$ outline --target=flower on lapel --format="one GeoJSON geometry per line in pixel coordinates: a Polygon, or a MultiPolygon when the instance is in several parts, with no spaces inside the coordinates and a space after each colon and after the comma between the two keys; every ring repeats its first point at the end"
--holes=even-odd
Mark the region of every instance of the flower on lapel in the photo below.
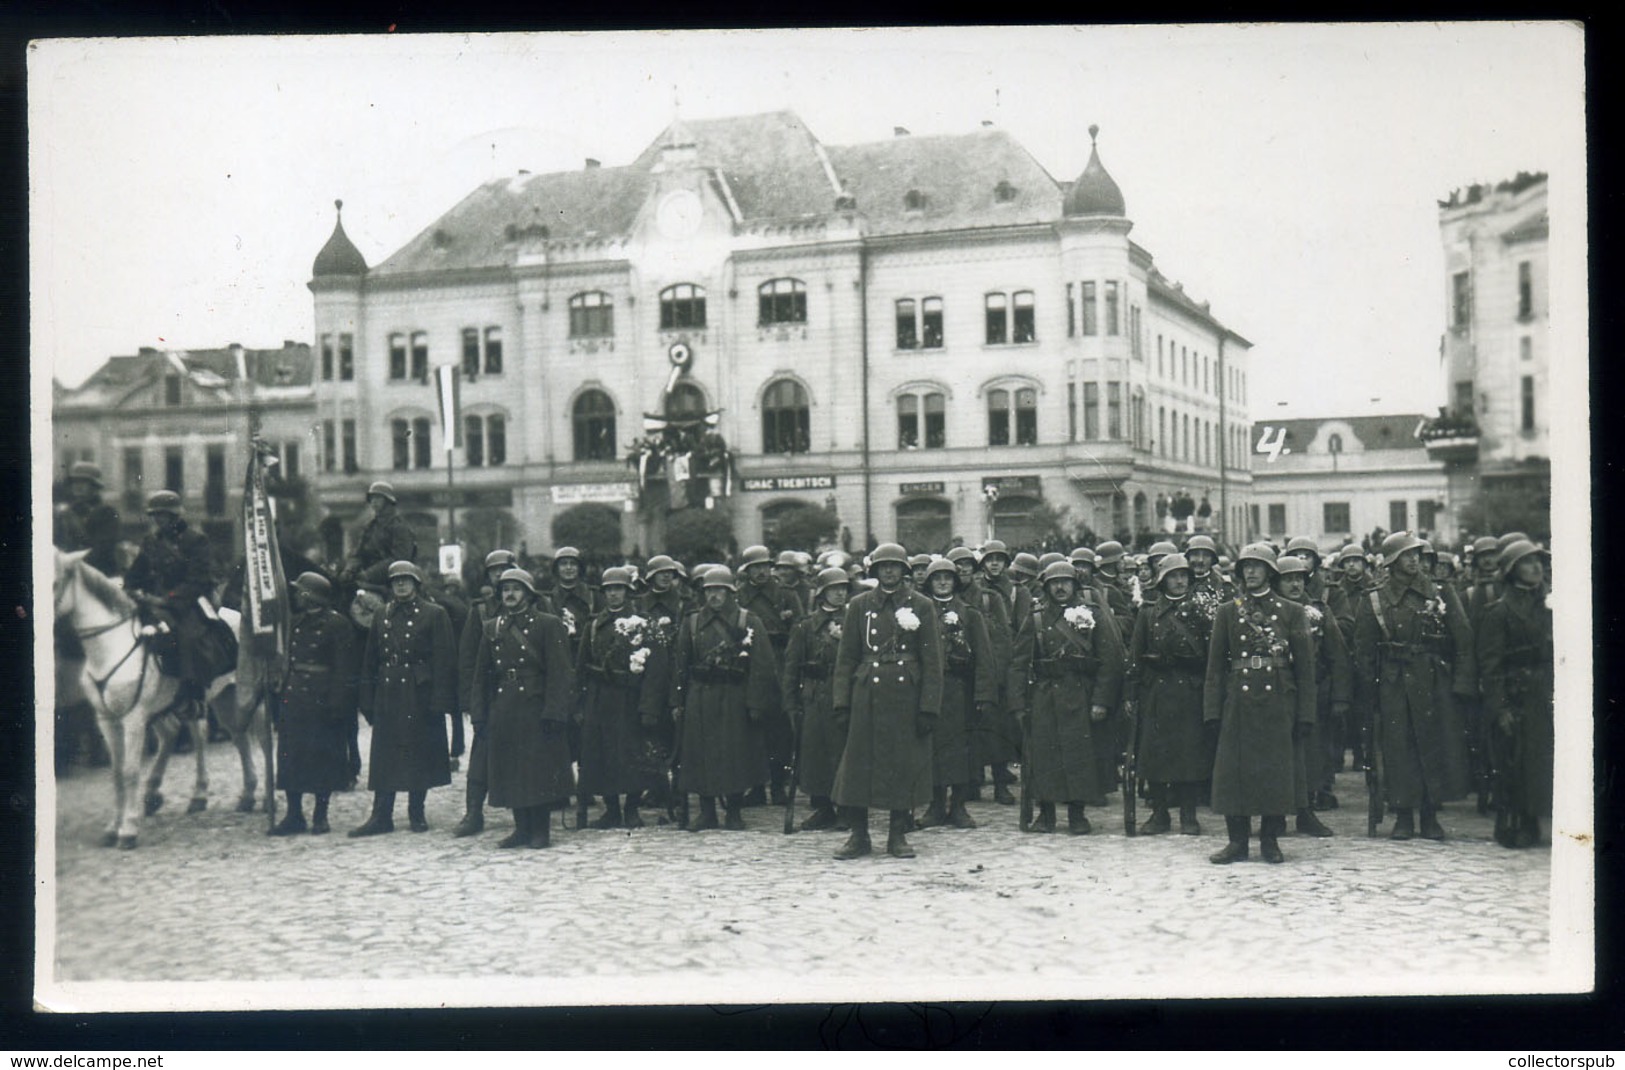
{"type": "Polygon", "coordinates": [[[960,619],[956,611],[950,610],[945,612],[942,619],[945,625],[951,627],[958,626],[960,619]]]}
{"type": "Polygon", "coordinates": [[[896,610],[895,617],[896,622],[904,631],[912,632],[918,629],[920,625],[920,619],[911,608],[905,606],[896,610]]]}
{"type": "Polygon", "coordinates": [[[754,628],[747,628],[745,634],[740,641],[741,648],[748,648],[752,645],[754,636],[754,628]]]}
{"type": "Polygon", "coordinates": [[[561,610],[561,618],[567,630],[568,635],[573,636],[577,634],[577,624],[573,613],[568,607],[561,610]]]}
{"type": "Polygon", "coordinates": [[[631,673],[638,674],[645,672],[645,664],[651,654],[648,647],[639,647],[630,654],[628,667],[631,673]]]}
{"type": "Polygon", "coordinates": [[[842,624],[838,621],[832,621],[828,627],[828,632],[832,639],[839,641],[842,635],[842,624]]]}
{"type": "Polygon", "coordinates": [[[1080,632],[1086,632],[1095,628],[1095,618],[1088,606],[1080,605],[1069,606],[1064,612],[1063,616],[1067,623],[1080,632]]]}

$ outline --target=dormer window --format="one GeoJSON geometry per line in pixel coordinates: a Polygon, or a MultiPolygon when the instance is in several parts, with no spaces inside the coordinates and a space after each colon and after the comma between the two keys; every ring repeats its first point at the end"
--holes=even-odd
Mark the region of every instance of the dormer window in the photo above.
{"type": "Polygon", "coordinates": [[[913,212],[923,211],[926,203],[926,195],[918,189],[911,189],[905,194],[904,201],[905,210],[913,212]]]}
{"type": "Polygon", "coordinates": [[[1001,180],[995,188],[994,193],[996,203],[1009,203],[1013,201],[1016,195],[1016,188],[1006,180],[1001,180]]]}

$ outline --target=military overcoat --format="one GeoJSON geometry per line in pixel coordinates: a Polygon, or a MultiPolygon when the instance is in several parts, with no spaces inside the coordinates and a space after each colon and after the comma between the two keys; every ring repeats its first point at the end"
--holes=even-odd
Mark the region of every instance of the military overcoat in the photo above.
{"type": "Polygon", "coordinates": [[[588,623],[576,667],[577,682],[582,689],[581,792],[603,795],[635,794],[664,787],[670,741],[666,703],[669,689],[670,627],[658,630],[655,622],[625,604],[620,610],[603,610],[588,623]]]}
{"type": "Polygon", "coordinates": [[[779,686],[776,657],[761,619],[731,602],[718,612],[706,606],[684,620],[678,630],[669,704],[684,709],[676,729],[679,749],[679,786],[684,790],[707,796],[723,796],[746,791],[767,781],[768,772],[762,722],[767,710],[777,708],[779,686]]]}
{"type": "Polygon", "coordinates": [[[1508,585],[1501,599],[1484,612],[1477,642],[1479,677],[1494,743],[1507,771],[1512,806],[1525,815],[1551,816],[1554,775],[1554,658],[1552,616],[1544,591],[1508,585]],[[1496,724],[1502,714],[1510,714],[1514,730],[1505,734],[1496,724]]]}
{"type": "Polygon", "coordinates": [[[836,772],[845,744],[846,731],[835,719],[832,706],[832,685],[845,610],[820,606],[792,627],[782,670],[782,706],[798,730],[797,783],[809,796],[830,797],[836,772]]]}
{"type": "Polygon", "coordinates": [[[375,614],[363,657],[359,705],[373,726],[369,766],[370,791],[418,791],[450,783],[447,719],[457,700],[456,646],[449,617],[444,609],[415,595],[404,602],[392,600],[375,614]]]}
{"type": "Polygon", "coordinates": [[[566,730],[575,709],[576,687],[564,626],[558,618],[530,606],[501,614],[485,623],[475,665],[475,681],[470,690],[471,714],[476,723],[483,723],[487,736],[486,759],[490,801],[493,806],[516,808],[556,805],[572,793],[573,781],[566,730]]]}
{"type": "Polygon", "coordinates": [[[1218,602],[1209,595],[1198,597],[1189,594],[1179,599],[1162,598],[1137,615],[1129,652],[1129,674],[1126,693],[1136,701],[1137,760],[1139,777],[1154,783],[1189,783],[1207,780],[1212,772],[1211,756],[1203,732],[1203,695],[1212,619],[1206,616],[1206,609],[1217,609],[1218,602]]]}
{"type": "Polygon", "coordinates": [[[351,780],[346,747],[356,718],[358,657],[354,627],[348,619],[326,606],[296,614],[289,629],[287,674],[281,694],[277,722],[276,786],[281,790],[300,793],[323,793],[343,790],[351,780]]]}

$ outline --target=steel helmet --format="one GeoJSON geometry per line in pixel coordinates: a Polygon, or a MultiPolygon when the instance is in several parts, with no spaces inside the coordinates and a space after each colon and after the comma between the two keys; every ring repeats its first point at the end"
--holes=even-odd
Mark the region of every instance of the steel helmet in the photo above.
{"type": "Polygon", "coordinates": [[[1533,542],[1526,533],[1518,532],[1509,532],[1498,537],[1497,542],[1497,549],[1503,551],[1512,544],[1521,541],[1533,542]]]}
{"type": "Polygon", "coordinates": [[[953,561],[946,557],[939,557],[932,560],[926,570],[926,580],[929,584],[931,577],[937,574],[949,574],[954,576],[957,582],[958,572],[957,567],[953,561]]]}
{"type": "Polygon", "coordinates": [[[425,582],[425,576],[419,567],[408,560],[397,560],[388,567],[387,578],[392,581],[403,576],[411,578],[421,587],[425,582]]]}
{"type": "Polygon", "coordinates": [[[1063,559],[1052,563],[1045,568],[1041,575],[1041,582],[1047,585],[1050,581],[1058,579],[1067,579],[1076,582],[1078,578],[1076,570],[1071,563],[1063,559]]]}
{"type": "Polygon", "coordinates": [[[307,571],[302,573],[294,580],[292,585],[295,589],[302,590],[325,599],[332,598],[332,584],[325,577],[315,572],[307,571]]]}
{"type": "Polygon", "coordinates": [[[1393,533],[1385,538],[1381,546],[1380,551],[1384,565],[1392,566],[1400,555],[1412,549],[1418,549],[1425,544],[1411,533],[1402,531],[1393,533]]]}
{"type": "Polygon", "coordinates": [[[974,551],[967,547],[963,546],[958,546],[950,549],[946,555],[946,560],[955,564],[964,560],[970,560],[974,566],[976,558],[974,551]]]}
{"type": "Polygon", "coordinates": [[[78,480],[90,483],[97,489],[103,489],[104,485],[101,469],[95,463],[80,461],[71,465],[67,478],[70,481],[78,480]]]}
{"type": "Polygon", "coordinates": [[[923,553],[911,555],[908,560],[908,564],[910,568],[928,567],[933,559],[932,555],[923,553]]]}
{"type": "Polygon", "coordinates": [[[743,551],[739,564],[741,570],[760,563],[771,563],[772,558],[766,546],[760,545],[752,545],[743,551]]]}
{"type": "Polygon", "coordinates": [[[801,563],[798,553],[792,550],[785,550],[780,553],[774,563],[775,567],[799,568],[801,563]]]}
{"type": "Polygon", "coordinates": [[[1274,549],[1266,543],[1253,543],[1243,548],[1236,559],[1238,570],[1241,563],[1250,560],[1259,561],[1270,567],[1272,571],[1279,572],[1279,567],[1274,549]]]}
{"type": "Polygon", "coordinates": [[[998,539],[992,539],[983,544],[982,557],[984,561],[990,556],[996,554],[1003,555],[1008,562],[1011,556],[1006,543],[998,539]]]}
{"type": "Polygon", "coordinates": [[[1518,561],[1531,555],[1538,555],[1549,559],[1550,553],[1525,538],[1509,544],[1501,551],[1499,569],[1503,582],[1509,582],[1514,568],[1518,561]]]}
{"type": "Polygon", "coordinates": [[[731,568],[721,565],[716,565],[706,570],[702,584],[703,588],[722,587],[732,591],[738,591],[731,568]]]}
{"type": "Polygon", "coordinates": [[[1214,554],[1216,559],[1218,555],[1218,548],[1210,536],[1203,534],[1199,534],[1191,537],[1187,542],[1185,549],[1187,557],[1192,553],[1198,550],[1204,550],[1214,554]]]}
{"type": "Polygon", "coordinates": [[[1125,554],[1125,549],[1120,541],[1108,540],[1095,547],[1096,563],[1102,565],[1108,564],[1120,561],[1125,554]]]}
{"type": "Polygon", "coordinates": [[[1486,535],[1475,539],[1471,546],[1472,551],[1476,555],[1488,553],[1493,554],[1499,550],[1499,543],[1495,537],[1486,535]]]}
{"type": "Polygon", "coordinates": [[[1095,551],[1088,547],[1077,547],[1064,559],[1074,564],[1081,562],[1092,566],[1096,564],[1098,559],[1095,551]]]}
{"type": "Polygon", "coordinates": [[[517,558],[513,551],[505,549],[495,549],[486,555],[484,562],[484,568],[488,570],[497,566],[517,567],[517,558]]]}
{"type": "Polygon", "coordinates": [[[1446,564],[1450,571],[1450,575],[1453,576],[1460,570],[1460,563],[1457,555],[1447,552],[1441,552],[1436,555],[1436,563],[1446,564]]]}
{"type": "Polygon", "coordinates": [[[621,586],[629,588],[633,586],[633,573],[630,568],[622,566],[610,567],[604,571],[600,580],[600,588],[605,588],[613,586],[621,586]]]}
{"type": "Polygon", "coordinates": [[[511,582],[519,584],[528,590],[533,596],[539,594],[533,575],[525,569],[514,567],[506,570],[498,578],[498,585],[499,591],[503,584],[511,582]]]}
{"type": "Polygon", "coordinates": [[[679,565],[673,558],[663,554],[658,554],[646,561],[646,578],[652,578],[655,574],[665,571],[679,571],[679,565]]]}
{"type": "Polygon", "coordinates": [[[182,500],[176,492],[167,489],[157,491],[148,496],[146,503],[146,513],[153,513],[166,512],[178,516],[182,515],[183,511],[182,500]]]}
{"type": "Polygon", "coordinates": [[[1321,560],[1321,553],[1315,540],[1307,536],[1299,536],[1290,540],[1286,548],[1286,554],[1291,555],[1300,550],[1308,550],[1312,555],[1317,566],[1321,560]]]}
{"type": "Polygon", "coordinates": [[[827,566],[819,572],[816,582],[816,593],[821,595],[824,590],[832,586],[849,586],[851,579],[848,573],[842,568],[834,566],[827,566]]]}
{"type": "Polygon", "coordinates": [[[369,500],[374,497],[381,497],[393,504],[397,502],[396,494],[391,483],[384,481],[375,481],[369,485],[365,497],[369,500]]]}
{"type": "Polygon", "coordinates": [[[1036,577],[1039,571],[1038,558],[1027,552],[1019,552],[1014,557],[1009,567],[1011,572],[1027,576],[1036,577]]]}
{"type": "Polygon", "coordinates": [[[576,561],[578,565],[581,563],[581,552],[576,548],[572,546],[566,546],[558,549],[555,553],[552,561],[552,565],[555,569],[560,562],[567,559],[576,561]]]}
{"type": "Polygon", "coordinates": [[[1169,541],[1164,540],[1156,542],[1149,547],[1144,556],[1154,568],[1162,557],[1179,552],[1177,546],[1169,541]]]}
{"type": "Polygon", "coordinates": [[[1169,575],[1176,571],[1192,571],[1185,554],[1173,552],[1162,556],[1159,560],[1157,568],[1152,584],[1153,588],[1158,588],[1169,575]]]}
{"type": "Polygon", "coordinates": [[[1437,554],[1429,540],[1419,538],[1421,554],[1424,560],[1428,558],[1436,558],[1437,554]]]}
{"type": "Polygon", "coordinates": [[[1313,571],[1308,562],[1297,556],[1289,554],[1279,558],[1276,565],[1277,575],[1282,576],[1299,573],[1307,575],[1313,571]]]}
{"type": "Polygon", "coordinates": [[[903,547],[896,543],[881,543],[870,555],[870,566],[876,566],[885,562],[894,562],[907,567],[908,563],[908,557],[903,547]]]}
{"type": "Polygon", "coordinates": [[[1351,543],[1342,548],[1335,557],[1335,564],[1340,565],[1351,559],[1366,560],[1365,552],[1359,544],[1351,543]]]}
{"type": "Polygon", "coordinates": [[[1067,557],[1057,552],[1047,552],[1037,558],[1036,562],[1037,570],[1040,573],[1054,563],[1060,561],[1067,561],[1067,557]]]}

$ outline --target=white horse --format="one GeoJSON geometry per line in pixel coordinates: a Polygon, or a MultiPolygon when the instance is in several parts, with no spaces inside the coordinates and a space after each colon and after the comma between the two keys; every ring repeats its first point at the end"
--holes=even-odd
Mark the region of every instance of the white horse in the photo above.
{"type": "MultiPolygon", "coordinates": [[[[158,789],[184,716],[191,720],[196,756],[196,777],[188,813],[202,812],[207,805],[205,706],[193,704],[177,707],[179,681],[160,673],[133,603],[118,584],[84,561],[85,553],[57,553],[53,592],[56,618],[66,620],[84,647],[85,658],[79,684],[95,712],[109,751],[115,788],[114,817],[101,838],[102,845],[130,849],[138,844],[139,822],[136,804],[146,727],[151,722],[161,743],[141,794],[145,814],[154,813],[164,801],[158,789]]],[[[255,686],[251,703],[240,702],[234,674],[225,674],[212,682],[206,694],[222,724],[231,732],[243,765],[243,791],[237,808],[245,813],[254,809],[257,779],[249,750],[249,737],[258,738],[265,756],[267,820],[274,820],[273,759],[270,723],[262,685],[255,686]]]]}

